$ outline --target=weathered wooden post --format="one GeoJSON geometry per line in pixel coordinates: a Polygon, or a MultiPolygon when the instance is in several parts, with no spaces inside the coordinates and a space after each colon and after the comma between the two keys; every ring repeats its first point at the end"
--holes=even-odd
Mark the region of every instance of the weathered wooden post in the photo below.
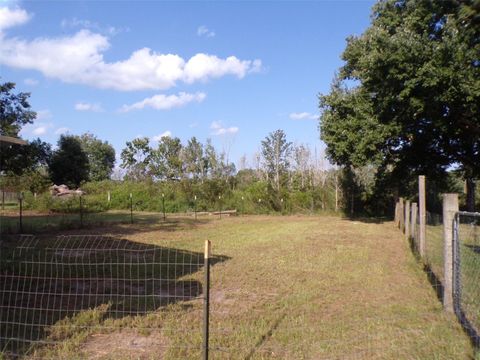
{"type": "Polygon", "coordinates": [[[410,233],[410,221],[411,217],[410,210],[411,206],[410,205],[410,200],[406,200],[405,203],[405,208],[404,212],[405,212],[404,216],[405,222],[404,234],[406,239],[409,239],[410,233]]]}
{"type": "Polygon", "coordinates": [[[443,299],[445,312],[454,312],[453,295],[453,226],[454,218],[459,209],[458,194],[453,193],[449,194],[443,194],[443,227],[444,249],[444,290],[443,299]]]}
{"type": "Polygon", "coordinates": [[[419,251],[421,258],[425,258],[426,246],[426,197],[425,176],[421,175],[419,178],[419,251]]]}
{"type": "Polygon", "coordinates": [[[398,225],[401,231],[405,230],[404,229],[404,200],[401,196],[401,198],[399,198],[399,223],[398,225]]]}
{"type": "Polygon", "coordinates": [[[394,218],[394,222],[395,226],[399,227],[398,226],[399,218],[399,212],[398,214],[399,206],[399,200],[397,200],[395,204],[394,218]]]}
{"type": "Polygon", "coordinates": [[[416,236],[417,223],[418,207],[417,203],[415,202],[413,202],[411,206],[411,219],[410,223],[411,233],[411,237],[414,241],[415,246],[419,245],[418,244],[418,240],[416,236]]]}

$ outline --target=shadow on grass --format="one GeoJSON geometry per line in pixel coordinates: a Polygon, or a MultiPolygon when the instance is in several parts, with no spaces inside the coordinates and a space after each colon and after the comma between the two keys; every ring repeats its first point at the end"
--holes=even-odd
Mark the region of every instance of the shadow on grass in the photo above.
{"type": "MultiPolygon", "coordinates": [[[[186,308],[193,306],[192,301],[203,301],[203,274],[199,274],[204,265],[204,253],[133,242],[119,237],[88,235],[74,235],[40,239],[30,236],[2,238],[0,253],[0,350],[7,358],[25,355],[43,343],[56,343],[67,339],[90,327],[98,326],[106,320],[145,315],[176,303],[186,308]]],[[[225,256],[215,256],[209,261],[212,265],[230,259],[225,256]]]]}
{"type": "Polygon", "coordinates": [[[357,217],[353,216],[346,216],[342,217],[343,220],[354,221],[370,224],[382,224],[385,222],[391,221],[391,219],[384,217],[365,217],[361,216],[357,217]]]}
{"type": "Polygon", "coordinates": [[[6,234],[53,233],[61,231],[76,230],[80,231],[108,227],[115,231],[115,227],[121,229],[118,233],[133,233],[143,231],[151,231],[154,226],[156,230],[171,231],[177,231],[179,227],[187,228],[191,229],[214,219],[210,218],[197,218],[197,221],[191,216],[179,214],[170,214],[164,222],[162,213],[133,213],[133,224],[130,213],[124,212],[108,212],[106,213],[85,213],[81,218],[79,214],[72,213],[68,214],[32,214],[23,216],[22,221],[22,230],[20,227],[20,221],[18,216],[0,216],[0,234],[6,234]]]}

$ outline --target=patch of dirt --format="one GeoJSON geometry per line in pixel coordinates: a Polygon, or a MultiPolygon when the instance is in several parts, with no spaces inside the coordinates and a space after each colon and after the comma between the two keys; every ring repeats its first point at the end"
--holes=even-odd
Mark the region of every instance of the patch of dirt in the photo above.
{"type": "Polygon", "coordinates": [[[150,359],[164,359],[168,346],[169,340],[159,333],[154,333],[148,336],[143,336],[132,330],[123,330],[125,331],[108,334],[98,334],[90,336],[80,350],[83,356],[88,359],[139,359],[143,360],[150,359]]]}

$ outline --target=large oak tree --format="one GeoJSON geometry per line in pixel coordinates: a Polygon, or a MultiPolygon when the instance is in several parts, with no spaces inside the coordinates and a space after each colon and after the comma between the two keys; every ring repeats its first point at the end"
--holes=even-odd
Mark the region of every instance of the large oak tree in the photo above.
{"type": "Polygon", "coordinates": [[[474,209],[475,178],[480,176],[480,1],[384,0],[374,6],[371,25],[361,36],[349,38],[342,57],[345,62],[329,94],[320,96],[320,107],[323,112],[320,125],[321,137],[327,144],[329,157],[338,164],[359,166],[375,163],[402,179],[408,174],[424,173],[438,176],[451,168],[457,168],[463,175],[467,183],[467,206],[470,211],[474,209]]]}

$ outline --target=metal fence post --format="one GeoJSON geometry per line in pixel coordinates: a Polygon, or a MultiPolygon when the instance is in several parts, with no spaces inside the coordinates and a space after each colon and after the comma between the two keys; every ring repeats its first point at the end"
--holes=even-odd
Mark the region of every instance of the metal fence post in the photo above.
{"type": "Polygon", "coordinates": [[[219,214],[220,220],[222,217],[222,207],[221,194],[219,197],[219,206],[220,210],[219,214]]]}
{"type": "Polygon", "coordinates": [[[20,233],[23,233],[23,201],[24,195],[22,191],[18,196],[19,204],[19,227],[20,233]]]}
{"type": "Polygon", "coordinates": [[[426,245],[426,201],[425,180],[425,176],[421,175],[419,178],[419,249],[420,257],[423,258],[425,257],[426,245]]]}
{"type": "Polygon", "coordinates": [[[194,208],[195,218],[195,222],[197,219],[197,197],[195,194],[194,199],[194,208]]]}
{"type": "Polygon", "coordinates": [[[166,221],[165,204],[165,195],[166,194],[162,193],[162,203],[163,217],[163,221],[166,221]]]}
{"type": "Polygon", "coordinates": [[[444,249],[444,291],[443,298],[445,311],[450,312],[454,312],[453,303],[453,236],[454,232],[453,230],[454,218],[459,209],[458,194],[443,194],[443,227],[444,249]]]}
{"type": "Polygon", "coordinates": [[[211,246],[211,242],[208,240],[205,241],[204,266],[204,273],[205,277],[204,282],[204,308],[203,339],[203,359],[208,360],[209,354],[209,311],[210,289],[210,268],[211,246]]]}
{"type": "Polygon", "coordinates": [[[79,196],[80,216],[80,227],[83,227],[83,200],[82,195],[79,196]]]}
{"type": "Polygon", "coordinates": [[[133,196],[131,192],[130,195],[130,210],[131,220],[131,224],[133,224],[133,196]]]}

